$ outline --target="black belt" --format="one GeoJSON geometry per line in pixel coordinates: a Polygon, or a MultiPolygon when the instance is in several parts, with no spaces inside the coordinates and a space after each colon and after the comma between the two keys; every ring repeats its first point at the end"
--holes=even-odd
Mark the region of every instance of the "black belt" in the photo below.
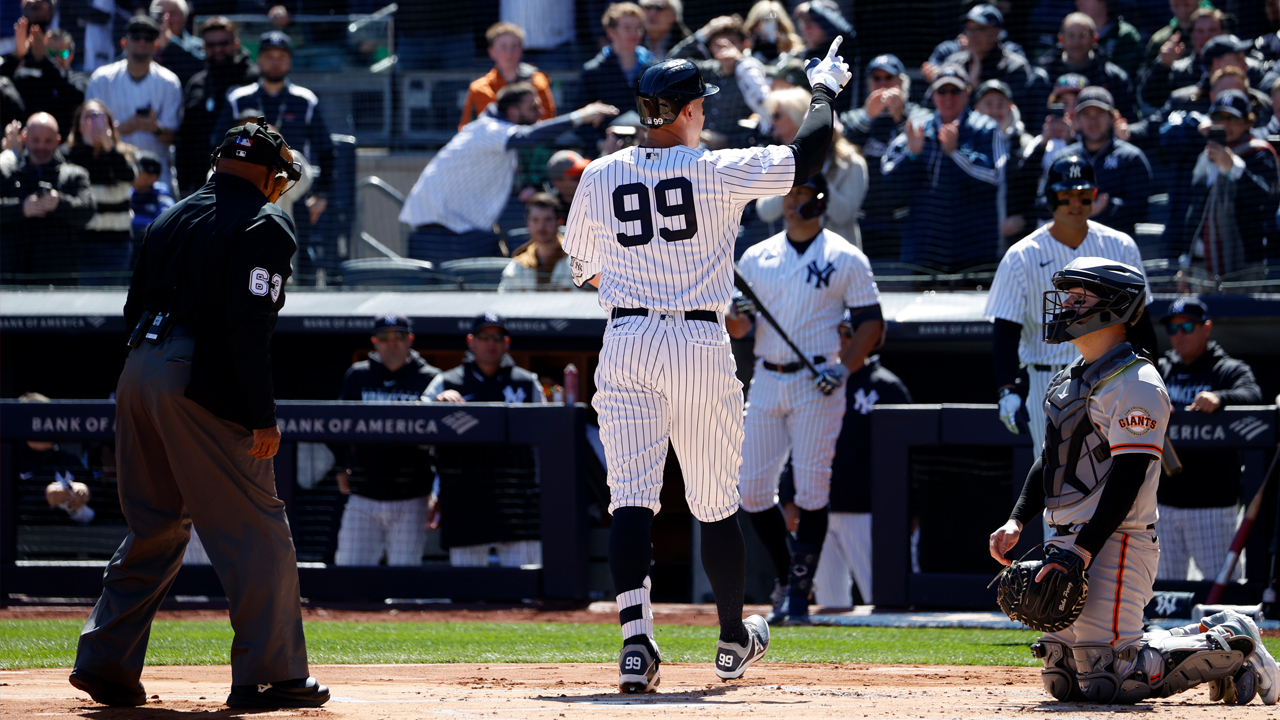
{"type": "MultiPolygon", "coordinates": [[[[776,372],[787,374],[798,372],[806,368],[805,364],[801,362],[795,362],[781,365],[772,363],[767,361],[762,361],[762,364],[765,369],[776,372]]],[[[813,359],[813,365],[820,365],[826,361],[825,356],[815,356],[813,359]]]]}
{"type": "MultiPolygon", "coordinates": [[[[1072,534],[1072,526],[1049,525],[1050,530],[1052,530],[1055,536],[1064,536],[1072,534]]],[[[1156,527],[1155,522],[1146,526],[1146,530],[1152,530],[1156,527]]]]}
{"type": "MultiPolygon", "coordinates": [[[[681,313],[670,313],[676,315],[682,315],[685,320],[700,321],[715,323],[719,324],[719,319],[716,312],[708,310],[692,310],[681,313]]],[[[631,316],[646,316],[650,315],[652,311],[646,308],[614,308],[611,313],[611,317],[614,319],[631,316]]],[[[660,313],[665,315],[668,313],[660,313]]]]}
{"type": "Polygon", "coordinates": [[[1056,365],[1034,364],[1030,366],[1037,371],[1046,372],[1054,371],[1055,372],[1065,368],[1065,364],[1056,365]]]}

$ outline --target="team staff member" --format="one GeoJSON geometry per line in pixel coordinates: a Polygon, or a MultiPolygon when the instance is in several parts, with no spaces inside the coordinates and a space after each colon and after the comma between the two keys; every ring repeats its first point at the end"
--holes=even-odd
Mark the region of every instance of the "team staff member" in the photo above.
{"type": "MultiPolygon", "coordinates": [[[[1058,158],[1049,169],[1045,191],[1053,212],[1053,220],[1013,245],[1000,261],[983,314],[994,322],[993,351],[1000,418],[1011,433],[1020,434],[1018,418],[1023,402],[1018,386],[1019,364],[1028,372],[1027,401],[1028,427],[1036,450],[1044,444],[1044,421],[1039,400],[1052,377],[1079,356],[1075,348],[1064,343],[1052,344],[1045,341],[1041,325],[1043,293],[1052,289],[1051,280],[1057,270],[1081,257],[1105,257],[1141,269],[1141,256],[1132,238],[1088,219],[1097,191],[1093,168],[1083,157],[1071,155],[1058,158]]],[[[1145,316],[1138,319],[1136,334],[1140,347],[1155,348],[1155,339],[1149,321],[1145,316]]]]}
{"type": "Polygon", "coordinates": [[[766,308],[821,374],[814,381],[801,360],[768,321],[756,321],[757,305],[742,294],[736,295],[725,325],[731,337],[741,339],[756,325],[755,350],[756,361],[744,423],[743,461],[739,477],[740,502],[774,562],[776,585],[770,623],[807,624],[812,581],[827,531],[832,457],[845,409],[845,393],[837,391],[849,375],[861,367],[868,352],[880,340],[882,323],[878,292],[867,256],[844,238],[821,227],[829,190],[820,173],[782,198],[785,231],[749,248],[739,261],[739,270],[766,308]],[[789,456],[793,470],[800,521],[789,553],[787,529],[778,501],[779,478],[789,456]],[[837,329],[847,307],[861,321],[850,351],[842,354],[837,329]]]}
{"type": "MultiPolygon", "coordinates": [[[[421,565],[426,538],[428,501],[435,472],[428,451],[414,444],[339,444],[333,448],[339,470],[336,477],[340,492],[348,496],[338,535],[335,564],[342,566],[378,565],[385,552],[388,566],[421,565]]],[[[369,402],[417,402],[429,384],[441,371],[428,363],[412,347],[414,341],[411,320],[398,314],[374,317],[371,341],[375,349],[367,359],[353,364],[346,373],[338,400],[369,402]]]]}
{"type": "MultiPolygon", "coordinates": [[[[1024,526],[1042,513],[1053,533],[1045,547],[1045,562],[1032,582],[1040,586],[1044,607],[1063,607],[1088,574],[1080,613],[1061,630],[1045,633],[1031,648],[1043,662],[1042,683],[1056,700],[1130,704],[1149,697],[1167,697],[1202,682],[1214,682],[1213,700],[1223,696],[1223,682],[1231,681],[1262,644],[1257,628],[1243,616],[1218,614],[1187,630],[1208,627],[1208,631],[1183,635],[1160,630],[1144,636],[1143,610],[1150,600],[1160,551],[1155,527],[1162,446],[1172,407],[1159,373],[1126,336],[1145,308],[1146,280],[1137,268],[1100,258],[1084,257],[1074,260],[1052,278],[1053,290],[1044,293],[1044,339],[1051,344],[1071,342],[1081,355],[1053,379],[1044,400],[1047,439],[1008,521],[990,536],[989,552],[1000,564],[1011,564],[1004,556],[1016,543],[1024,526]]],[[[1274,662],[1265,676],[1253,686],[1275,686],[1274,662]]]]}
{"type": "Polygon", "coordinates": [[[282,501],[276,496],[272,461],[281,440],[275,417],[269,346],[295,247],[292,224],[274,202],[298,176],[288,145],[260,119],[230,129],[213,157],[215,174],[205,186],[164,213],[148,228],[125,306],[126,327],[136,328],[117,390],[116,450],[121,503],[130,531],[105,572],[103,593],[82,629],[71,683],[103,705],[141,706],[147,699],[140,681],[151,623],[177,572],[189,537],[188,512],[227,594],[235,637],[231,659],[232,687],[226,703],[233,707],[315,707],[329,700],[329,690],[309,676],[300,607],[295,552],[282,501]]]}
{"type": "MultiPolygon", "coordinates": [[[[1158,579],[1186,580],[1192,558],[1206,578],[1215,576],[1230,547],[1235,532],[1242,473],[1240,453],[1235,450],[1189,449],[1179,452],[1184,471],[1176,475],[1162,474],[1158,495],[1162,552],[1158,579]]],[[[1175,409],[1212,414],[1229,405],[1262,404],[1262,393],[1248,364],[1228,356],[1222,347],[1210,339],[1213,324],[1205,303],[1197,298],[1178,298],[1159,321],[1167,329],[1172,347],[1157,363],[1175,409]]],[[[1243,574],[1243,564],[1237,564],[1237,577],[1243,574]]]]}

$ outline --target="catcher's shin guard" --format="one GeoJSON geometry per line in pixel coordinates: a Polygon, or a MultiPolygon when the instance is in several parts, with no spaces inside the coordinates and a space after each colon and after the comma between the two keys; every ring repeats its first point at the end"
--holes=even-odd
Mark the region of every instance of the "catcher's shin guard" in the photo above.
{"type": "Polygon", "coordinates": [[[1084,699],[1077,684],[1074,669],[1070,666],[1069,648],[1061,642],[1043,636],[1030,646],[1032,655],[1042,660],[1044,666],[1041,672],[1042,682],[1046,692],[1059,701],[1067,701],[1078,702],[1084,699]]]}
{"type": "Polygon", "coordinates": [[[1245,661],[1254,652],[1254,641],[1247,636],[1233,637],[1217,628],[1210,628],[1207,632],[1188,636],[1151,633],[1143,639],[1147,645],[1142,651],[1139,664],[1151,677],[1154,696],[1167,697],[1184,691],[1199,684],[1236,676],[1245,661]]]}

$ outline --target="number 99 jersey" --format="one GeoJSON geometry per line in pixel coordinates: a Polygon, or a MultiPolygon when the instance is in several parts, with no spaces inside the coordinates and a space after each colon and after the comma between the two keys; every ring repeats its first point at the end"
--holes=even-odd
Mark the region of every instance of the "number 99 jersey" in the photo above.
{"type": "Polygon", "coordinates": [[[711,151],[679,146],[664,148],[631,147],[595,161],[584,172],[571,207],[563,249],[571,256],[575,281],[579,286],[599,273],[600,305],[606,309],[643,307],[658,310],[726,310],[733,290],[733,251],[744,206],[755,198],[786,194],[795,182],[795,158],[789,146],[711,151]]]}

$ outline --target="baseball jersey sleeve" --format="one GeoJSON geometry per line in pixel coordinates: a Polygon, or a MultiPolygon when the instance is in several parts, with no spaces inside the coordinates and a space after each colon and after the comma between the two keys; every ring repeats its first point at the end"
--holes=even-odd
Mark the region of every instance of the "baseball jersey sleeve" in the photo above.
{"type": "Polygon", "coordinates": [[[422,393],[420,400],[427,402],[432,402],[445,390],[443,373],[434,377],[422,393]]]}
{"type": "Polygon", "coordinates": [[[1022,325],[1026,319],[1028,296],[1024,274],[1016,267],[1018,255],[1010,252],[1000,261],[988,295],[983,317],[989,320],[1004,320],[1022,325]]]}
{"type": "Polygon", "coordinates": [[[792,151],[788,146],[773,145],[760,148],[733,149],[714,152],[709,154],[719,179],[735,203],[744,203],[752,199],[785,194],[792,188],[795,178],[796,161],[792,151]]]}
{"type": "Polygon", "coordinates": [[[575,195],[579,202],[571,204],[563,242],[563,250],[569,255],[573,282],[580,287],[601,272],[601,260],[596,246],[604,229],[592,218],[598,211],[597,205],[603,202],[602,193],[599,189],[598,174],[588,167],[582,177],[580,185],[575,195]]]}
{"type": "Polygon", "coordinates": [[[1145,453],[1161,457],[1171,408],[1167,393],[1160,381],[1158,371],[1151,365],[1144,362],[1135,379],[1127,374],[1116,381],[1124,383],[1111,400],[1113,406],[1105,409],[1109,411],[1110,425],[1106,433],[1113,456],[1126,454],[1145,453]]]}
{"type": "Polygon", "coordinates": [[[880,298],[874,275],[868,260],[864,254],[856,252],[852,253],[850,266],[851,278],[844,295],[844,306],[850,308],[866,307],[879,304],[880,298]]]}

